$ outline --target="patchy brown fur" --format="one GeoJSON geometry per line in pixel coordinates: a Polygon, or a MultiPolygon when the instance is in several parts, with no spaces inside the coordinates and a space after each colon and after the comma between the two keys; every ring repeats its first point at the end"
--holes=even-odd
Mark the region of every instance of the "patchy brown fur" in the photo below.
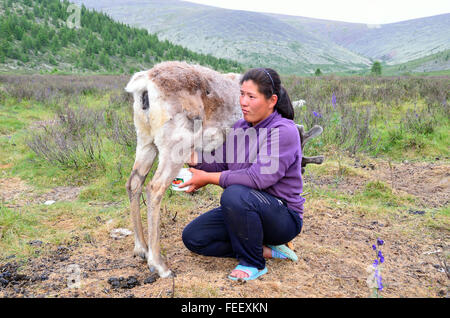
{"type": "Polygon", "coordinates": [[[212,93],[210,93],[210,94],[206,96],[202,95],[202,99],[204,107],[205,117],[205,122],[209,122],[220,107],[218,107],[224,104],[224,99],[212,93]]]}
{"type": "Polygon", "coordinates": [[[167,63],[157,65],[148,72],[149,77],[166,95],[170,95],[176,92],[187,90],[189,93],[194,94],[199,90],[204,94],[208,91],[208,79],[201,75],[197,69],[185,63],[177,62],[165,62],[167,63]]]}
{"type": "Polygon", "coordinates": [[[213,92],[212,82],[215,71],[198,66],[194,66],[181,62],[167,62],[162,64],[158,64],[148,72],[149,79],[153,81],[162,92],[167,96],[173,96],[174,92],[178,92],[178,101],[182,108],[188,115],[190,119],[200,118],[208,122],[213,118],[219,108],[224,104],[224,99],[213,92]]]}

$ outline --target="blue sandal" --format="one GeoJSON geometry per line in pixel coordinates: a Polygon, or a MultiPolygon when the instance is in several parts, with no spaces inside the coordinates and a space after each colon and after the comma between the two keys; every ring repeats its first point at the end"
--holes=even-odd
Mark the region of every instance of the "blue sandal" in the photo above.
{"type": "Polygon", "coordinates": [[[277,246],[271,245],[267,245],[268,247],[272,249],[272,256],[275,258],[286,258],[296,262],[298,261],[298,258],[294,251],[289,248],[285,245],[284,244],[282,245],[275,245],[277,246]]]}
{"type": "Polygon", "coordinates": [[[267,267],[261,270],[258,270],[258,269],[254,267],[250,267],[241,265],[237,265],[235,269],[233,270],[238,270],[246,273],[250,276],[243,278],[239,278],[229,275],[228,278],[234,281],[243,280],[247,281],[249,280],[253,280],[267,273],[267,267]]]}

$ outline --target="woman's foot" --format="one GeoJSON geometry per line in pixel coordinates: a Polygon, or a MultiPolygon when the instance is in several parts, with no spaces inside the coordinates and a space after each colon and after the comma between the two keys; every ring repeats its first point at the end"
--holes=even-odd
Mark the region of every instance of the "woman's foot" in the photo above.
{"type": "Polygon", "coordinates": [[[235,281],[242,281],[253,280],[267,273],[267,267],[263,268],[265,269],[259,270],[255,267],[243,266],[244,265],[239,265],[229,274],[228,278],[235,281]]]}
{"type": "Polygon", "coordinates": [[[229,276],[232,277],[236,278],[237,279],[244,279],[249,277],[249,274],[240,270],[235,269],[235,270],[232,271],[229,276]]]}
{"type": "Polygon", "coordinates": [[[264,245],[263,246],[263,257],[266,258],[273,258],[272,253],[272,249],[264,245]]]}
{"type": "MultiPolygon", "coordinates": [[[[271,258],[286,259],[293,260],[291,261],[297,262],[298,260],[296,253],[287,246],[284,244],[280,245],[268,245],[267,248],[270,249],[271,258]]],[[[263,246],[263,255],[265,255],[264,252],[264,247],[266,246],[263,246]]],[[[266,252],[267,256],[269,252],[266,252]]]]}

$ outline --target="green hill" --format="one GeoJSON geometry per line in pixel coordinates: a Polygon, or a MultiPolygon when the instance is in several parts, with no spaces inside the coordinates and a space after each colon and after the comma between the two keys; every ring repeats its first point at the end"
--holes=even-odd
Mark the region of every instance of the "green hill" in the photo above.
{"type": "MultiPolygon", "coordinates": [[[[178,0],[72,0],[87,7],[106,13],[116,20],[132,25],[144,28],[158,35],[159,39],[166,39],[200,53],[236,60],[243,64],[258,67],[272,67],[285,74],[312,75],[318,67],[324,74],[336,73],[357,74],[369,71],[373,61],[379,61],[385,65],[397,65],[450,49],[449,33],[450,27],[450,13],[392,23],[377,25],[336,21],[296,16],[226,9],[178,0]]],[[[449,69],[444,66],[440,71],[449,69]]]]}
{"type": "Polygon", "coordinates": [[[450,50],[446,50],[441,52],[433,54],[417,59],[412,60],[405,63],[400,64],[396,65],[386,65],[384,68],[383,74],[387,75],[402,74],[420,74],[443,75],[450,75],[450,50]]]}
{"type": "Polygon", "coordinates": [[[133,27],[115,21],[105,14],[94,11],[81,6],[79,26],[71,28],[70,17],[75,11],[71,10],[69,2],[56,0],[0,0],[0,71],[7,72],[45,72],[60,71],[74,73],[122,73],[151,68],[154,64],[166,60],[183,60],[208,66],[221,71],[238,72],[242,70],[242,66],[238,63],[227,59],[216,58],[209,54],[200,54],[168,41],[160,41],[155,34],[151,34],[146,30],[133,27]]]}
{"type": "Polygon", "coordinates": [[[393,23],[375,25],[324,20],[311,18],[272,14],[270,16],[278,19],[300,30],[313,34],[324,42],[331,42],[355,53],[370,59],[380,61],[389,65],[397,65],[450,49],[449,33],[450,29],[450,14],[444,14],[393,23]]]}

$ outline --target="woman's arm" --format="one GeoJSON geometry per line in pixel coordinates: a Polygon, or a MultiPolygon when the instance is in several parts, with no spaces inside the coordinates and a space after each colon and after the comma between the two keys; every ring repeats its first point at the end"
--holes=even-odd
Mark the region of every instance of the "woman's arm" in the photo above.
{"type": "Polygon", "coordinates": [[[224,159],[225,158],[226,145],[224,144],[219,148],[221,155],[222,153],[222,158],[219,157],[219,154],[216,159],[216,150],[212,151],[208,156],[211,160],[212,157],[215,160],[209,164],[205,159],[205,154],[201,152],[194,151],[191,155],[191,159],[188,165],[196,169],[205,171],[210,172],[218,172],[228,170],[228,166],[224,159]]]}
{"type": "Polygon", "coordinates": [[[187,187],[185,186],[190,186],[188,190],[185,192],[190,193],[208,184],[212,184],[219,185],[219,181],[221,173],[222,172],[207,172],[193,168],[190,168],[189,171],[193,174],[192,178],[184,183],[179,185],[180,188],[187,187]]]}

